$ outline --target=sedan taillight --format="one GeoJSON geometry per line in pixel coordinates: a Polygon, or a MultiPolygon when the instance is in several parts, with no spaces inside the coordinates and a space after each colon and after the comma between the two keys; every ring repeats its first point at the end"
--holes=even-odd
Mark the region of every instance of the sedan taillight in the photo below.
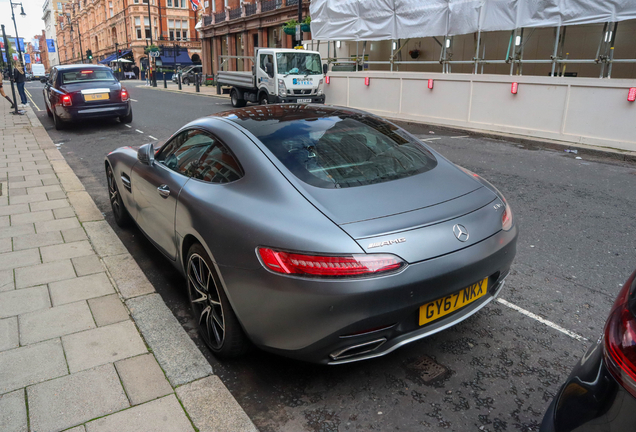
{"type": "Polygon", "coordinates": [[[70,95],[63,95],[61,99],[62,101],[63,106],[72,106],[72,100],[70,95]]]}
{"type": "Polygon", "coordinates": [[[378,275],[399,270],[407,264],[398,257],[390,254],[350,254],[337,256],[329,255],[319,255],[288,252],[266,248],[258,248],[258,253],[264,266],[268,269],[276,273],[314,277],[340,278],[347,277],[360,277],[378,275]]]}
{"type": "Polygon", "coordinates": [[[636,318],[634,314],[636,306],[635,291],[636,285],[635,272],[623,287],[618,296],[605,326],[604,335],[604,354],[605,362],[609,371],[620,384],[636,398],[636,318]]]}
{"type": "Polygon", "coordinates": [[[121,92],[121,101],[124,102],[128,101],[129,99],[129,95],[127,91],[128,90],[122,89],[121,92]]]}

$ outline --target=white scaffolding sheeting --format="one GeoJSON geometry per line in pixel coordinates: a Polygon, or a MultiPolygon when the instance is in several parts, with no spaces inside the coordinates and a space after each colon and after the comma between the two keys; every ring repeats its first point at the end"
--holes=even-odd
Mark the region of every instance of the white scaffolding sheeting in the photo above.
{"type": "Polygon", "coordinates": [[[341,40],[345,41],[386,40],[467,34],[482,31],[501,31],[527,27],[546,27],[613,22],[636,19],[636,0],[312,0],[310,6],[312,38],[318,40],[341,40]]]}

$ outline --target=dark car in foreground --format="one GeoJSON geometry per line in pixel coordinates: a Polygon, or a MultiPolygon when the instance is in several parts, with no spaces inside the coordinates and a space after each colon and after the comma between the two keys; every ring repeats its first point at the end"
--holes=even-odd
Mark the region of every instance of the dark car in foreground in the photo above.
{"type": "Polygon", "coordinates": [[[325,364],[337,364],[377,357],[461,322],[488,304],[502,288],[516,252],[517,229],[508,203],[494,187],[473,173],[456,166],[404,130],[385,120],[358,110],[302,104],[281,104],[238,109],[195,120],[178,131],[156,152],[151,143],[138,148],[124,147],[109,154],[105,162],[111,203],[116,221],[124,225],[130,218],[185,276],[191,303],[201,335],[215,354],[228,357],[242,354],[250,342],[263,349],[294,358],[325,364]]]}
{"type": "Polygon", "coordinates": [[[631,432],[636,430],[636,272],[634,272],[623,286],[610,312],[603,334],[576,365],[565,383],[548,408],[541,426],[540,432],[631,432]]]}
{"type": "Polygon", "coordinates": [[[65,123],[79,120],[99,118],[119,118],[122,123],[131,123],[133,118],[131,102],[128,92],[115,77],[110,68],[105,66],[81,64],[77,65],[68,65],[54,66],[47,77],[41,80],[44,84],[43,94],[47,113],[54,121],[55,127],[58,131],[63,128],[65,123]]]}

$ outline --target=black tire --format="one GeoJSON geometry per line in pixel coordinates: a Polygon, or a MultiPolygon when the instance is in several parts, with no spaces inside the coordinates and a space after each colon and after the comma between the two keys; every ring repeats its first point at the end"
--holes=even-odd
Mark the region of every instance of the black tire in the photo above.
{"type": "Polygon", "coordinates": [[[239,99],[238,95],[238,91],[235,89],[231,89],[231,95],[230,93],[232,106],[236,108],[240,108],[245,107],[247,103],[245,99],[239,99]]]}
{"type": "Polygon", "coordinates": [[[44,105],[45,103],[46,110],[48,117],[53,117],[53,115],[50,109],[46,103],[45,101],[44,105]]]}
{"type": "Polygon", "coordinates": [[[249,344],[244,332],[226,296],[212,262],[204,248],[196,242],[189,250],[186,263],[186,273],[188,293],[192,311],[198,326],[199,333],[212,352],[220,358],[235,358],[244,354],[249,349],[249,344]]]}
{"type": "Polygon", "coordinates": [[[267,94],[263,92],[259,97],[259,104],[261,105],[265,105],[269,104],[269,99],[267,94]]]}
{"type": "Polygon", "coordinates": [[[182,84],[187,85],[189,85],[189,80],[188,78],[184,78],[182,81],[182,84]]]}
{"type": "Polygon", "coordinates": [[[112,169],[109,164],[106,169],[109,197],[114,218],[118,226],[124,228],[130,225],[131,217],[124,205],[115,180],[112,169]]]}
{"type": "Polygon", "coordinates": [[[132,109],[131,109],[129,114],[125,116],[120,116],[119,118],[121,123],[127,124],[132,122],[133,118],[133,114],[132,109]]]}
{"type": "Polygon", "coordinates": [[[55,112],[53,112],[52,115],[54,123],[55,129],[59,131],[59,130],[63,130],[65,126],[63,122],[55,112]]]}

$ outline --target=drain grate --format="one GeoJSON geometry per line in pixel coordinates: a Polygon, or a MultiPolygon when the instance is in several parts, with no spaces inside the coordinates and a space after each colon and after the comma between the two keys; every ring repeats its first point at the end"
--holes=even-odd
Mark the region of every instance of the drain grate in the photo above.
{"type": "Polygon", "coordinates": [[[448,371],[446,367],[435,362],[434,360],[427,356],[422,356],[410,362],[406,366],[406,368],[411,371],[417,373],[418,377],[426,383],[433,381],[438,378],[444,376],[448,371]]]}

